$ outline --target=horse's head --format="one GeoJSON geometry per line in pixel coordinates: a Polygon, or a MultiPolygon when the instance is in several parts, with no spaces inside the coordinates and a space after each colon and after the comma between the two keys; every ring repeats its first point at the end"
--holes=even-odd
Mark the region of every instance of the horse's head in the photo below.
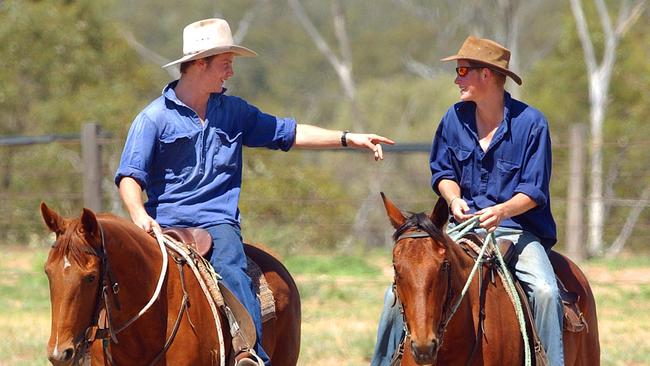
{"type": "Polygon", "coordinates": [[[416,362],[420,364],[433,364],[442,340],[444,325],[452,296],[452,281],[450,263],[448,256],[450,239],[445,235],[443,229],[448,217],[448,209],[444,199],[440,199],[431,214],[419,213],[406,217],[382,192],[382,198],[390,221],[396,230],[394,234],[393,264],[395,273],[395,287],[398,297],[402,304],[406,323],[411,342],[411,350],[416,362]]]}
{"type": "Polygon", "coordinates": [[[49,280],[52,314],[51,333],[47,348],[49,361],[55,365],[70,365],[79,361],[87,330],[98,310],[99,287],[102,281],[102,264],[103,252],[100,228],[97,219],[92,211],[85,209],[79,218],[65,219],[42,203],[41,212],[47,227],[56,234],[56,238],[45,264],[45,271],[49,280]]]}

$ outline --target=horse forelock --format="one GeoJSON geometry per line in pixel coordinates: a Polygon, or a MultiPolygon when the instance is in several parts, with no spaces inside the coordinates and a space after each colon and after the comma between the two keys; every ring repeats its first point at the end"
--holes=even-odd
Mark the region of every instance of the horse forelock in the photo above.
{"type": "Polygon", "coordinates": [[[393,238],[396,242],[400,236],[409,230],[421,230],[426,232],[433,239],[446,246],[447,239],[441,229],[434,224],[426,213],[421,212],[412,214],[411,214],[402,225],[397,229],[393,235],[393,238]]]}
{"type": "Polygon", "coordinates": [[[52,249],[53,253],[57,259],[64,257],[69,261],[79,266],[84,266],[88,261],[90,253],[94,250],[80,232],[81,226],[80,220],[76,219],[71,221],[65,232],[60,235],[52,249]]]}

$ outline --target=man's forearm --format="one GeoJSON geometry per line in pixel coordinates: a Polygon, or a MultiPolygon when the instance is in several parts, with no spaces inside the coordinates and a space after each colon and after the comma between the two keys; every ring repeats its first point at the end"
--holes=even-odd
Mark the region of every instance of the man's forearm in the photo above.
{"type": "Polygon", "coordinates": [[[453,199],[460,198],[460,186],[455,181],[447,179],[442,179],[438,184],[438,190],[443,198],[444,198],[450,207],[453,199]]]}
{"type": "Polygon", "coordinates": [[[509,218],[520,215],[536,207],[538,204],[527,195],[523,193],[516,193],[511,199],[501,204],[500,205],[505,217],[509,218]]]}
{"type": "Polygon", "coordinates": [[[119,192],[123,202],[132,219],[146,213],[143,202],[142,195],[142,190],[140,186],[135,179],[129,177],[125,177],[121,179],[119,186],[119,192]]]}
{"type": "Polygon", "coordinates": [[[311,125],[303,124],[298,124],[296,128],[296,132],[295,147],[305,148],[314,147],[337,147],[341,146],[341,139],[342,131],[330,130],[311,125]]]}

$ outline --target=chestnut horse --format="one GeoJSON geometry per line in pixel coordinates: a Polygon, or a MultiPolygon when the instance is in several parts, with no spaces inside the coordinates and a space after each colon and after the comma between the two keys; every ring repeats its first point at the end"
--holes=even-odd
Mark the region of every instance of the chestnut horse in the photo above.
{"type": "MultiPolygon", "coordinates": [[[[397,296],[403,305],[404,316],[410,337],[405,344],[402,365],[430,364],[441,365],[521,365],[525,362],[522,337],[513,305],[500,280],[492,281],[489,271],[483,271],[482,283],[486,291],[482,299],[476,275],[455,313],[450,310],[460,298],[461,291],[467,280],[475,261],[455,242],[446,234],[444,228],[448,218],[448,208],[444,199],[439,199],[431,215],[420,213],[407,217],[382,193],[385,207],[390,221],[396,230],[393,258],[397,296]],[[480,331],[478,326],[480,313],[484,317],[480,331]]],[[[600,364],[600,350],[594,297],[585,276],[577,266],[567,258],[556,252],[551,252],[549,256],[556,272],[568,290],[579,295],[578,305],[587,324],[587,328],[578,333],[563,331],[565,365],[579,365],[592,366],[600,364]]]]}
{"type": "MultiPolygon", "coordinates": [[[[219,316],[226,353],[222,359],[215,318],[202,289],[187,264],[176,263],[170,254],[166,273],[161,273],[163,256],[157,240],[127,220],[108,214],[96,214],[85,208],[80,217],[71,219],[64,218],[42,203],[41,210],[45,223],[57,236],[44,267],[49,280],[52,311],[51,333],[47,347],[48,359],[55,365],[70,365],[82,363],[89,333],[94,331],[101,311],[107,316],[114,334],[120,328],[120,332],[102,340],[108,346],[105,355],[99,340],[92,344],[92,364],[103,364],[102,356],[112,365],[220,365],[221,360],[229,360],[230,338],[225,317],[219,316]],[[150,303],[150,307],[137,318],[137,313],[150,303]],[[152,297],[160,285],[158,298],[152,297]]],[[[285,267],[273,256],[255,247],[247,247],[247,254],[260,266],[274,294],[276,303],[276,318],[263,324],[263,345],[274,366],[296,365],[300,346],[300,302],[297,287],[285,267]]]]}

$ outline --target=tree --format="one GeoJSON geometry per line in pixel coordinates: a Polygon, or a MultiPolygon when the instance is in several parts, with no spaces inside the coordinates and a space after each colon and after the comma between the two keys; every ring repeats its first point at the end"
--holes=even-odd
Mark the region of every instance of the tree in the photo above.
{"type": "MultiPolygon", "coordinates": [[[[523,74],[555,47],[559,34],[557,30],[548,26],[557,12],[558,1],[492,0],[478,3],[470,0],[451,0],[439,1],[432,5],[415,0],[392,0],[399,6],[430,25],[434,45],[442,52],[449,52],[447,45],[458,47],[460,41],[470,34],[480,37],[490,38],[502,44],[511,51],[510,68],[519,74],[523,74]],[[542,18],[537,16],[541,12],[550,15],[542,18]]],[[[437,73],[439,66],[431,67],[408,56],[405,61],[408,70],[423,77],[430,78],[437,73]]],[[[513,84],[509,91],[517,98],[522,90],[513,84]]]]}
{"type": "MultiPolygon", "coordinates": [[[[107,19],[101,11],[106,5],[105,1],[89,0],[43,2],[45,1],[7,0],[0,5],[0,14],[3,20],[0,26],[0,82],[3,86],[0,96],[0,135],[78,134],[82,123],[92,121],[100,122],[103,129],[119,137],[145,100],[149,99],[157,78],[156,70],[141,64],[139,58],[121,39],[114,23],[107,19]]],[[[26,236],[30,231],[11,225],[12,234],[8,234],[4,223],[32,223],[38,218],[33,215],[39,201],[52,196],[52,192],[68,195],[59,202],[63,207],[80,207],[81,201],[70,192],[80,192],[80,153],[72,147],[52,145],[36,149],[2,149],[0,174],[3,178],[0,194],[9,202],[4,221],[0,225],[0,233],[15,238],[26,236]]]]}
{"type": "Polygon", "coordinates": [[[603,251],[603,228],[605,217],[605,206],[603,196],[603,128],[608,101],[610,82],[617,55],[617,49],[621,39],[630,28],[639,18],[645,7],[645,0],[636,1],[632,7],[630,0],[622,0],[615,25],[612,23],[610,15],[604,0],[594,0],[603,33],[602,58],[598,61],[582,5],[581,0],[571,0],[571,6],[582,47],[589,80],[590,121],[591,131],[591,149],[590,179],[591,187],[589,209],[588,243],[590,254],[599,256],[603,251]]]}

